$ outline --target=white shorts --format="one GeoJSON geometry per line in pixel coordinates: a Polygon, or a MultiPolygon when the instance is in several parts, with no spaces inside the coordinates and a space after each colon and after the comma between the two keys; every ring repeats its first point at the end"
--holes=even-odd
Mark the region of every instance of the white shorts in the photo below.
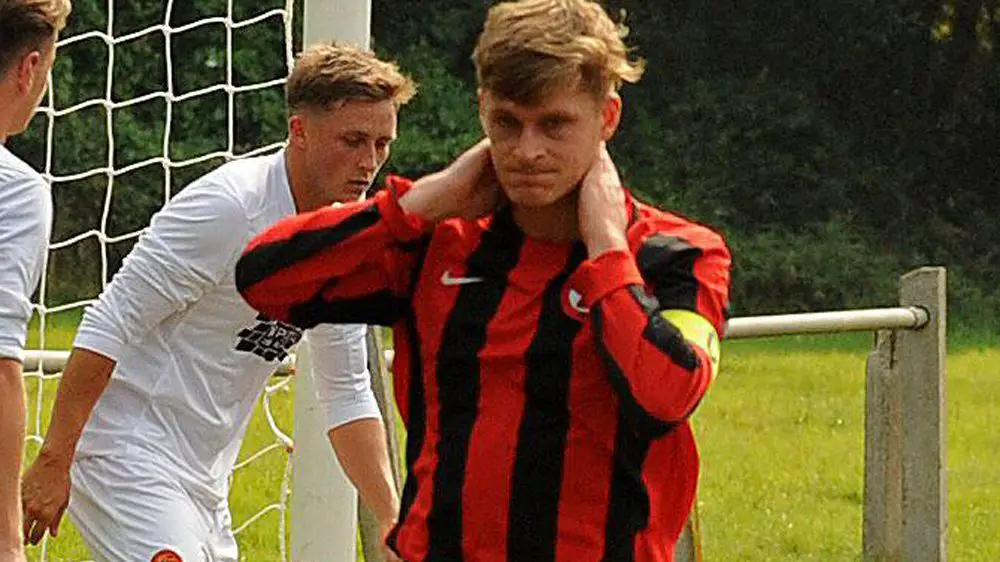
{"type": "Polygon", "coordinates": [[[148,460],[117,457],[87,457],[74,462],[71,473],[72,486],[68,513],[97,562],[237,562],[237,545],[232,532],[228,505],[211,506],[197,500],[183,488],[178,480],[156,463],[152,456],[148,460]]]}

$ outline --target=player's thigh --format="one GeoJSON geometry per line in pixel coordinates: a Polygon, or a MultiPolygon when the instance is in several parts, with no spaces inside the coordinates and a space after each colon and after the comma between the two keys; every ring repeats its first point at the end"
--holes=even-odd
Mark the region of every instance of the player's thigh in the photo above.
{"type": "Polygon", "coordinates": [[[208,545],[211,534],[205,515],[177,482],[155,471],[119,459],[89,458],[75,463],[72,475],[73,483],[69,512],[83,539],[98,562],[209,562],[208,545]]]}
{"type": "Polygon", "coordinates": [[[236,540],[232,530],[231,516],[227,506],[218,508],[215,512],[214,517],[214,525],[209,547],[210,562],[238,562],[238,548],[236,540]]]}

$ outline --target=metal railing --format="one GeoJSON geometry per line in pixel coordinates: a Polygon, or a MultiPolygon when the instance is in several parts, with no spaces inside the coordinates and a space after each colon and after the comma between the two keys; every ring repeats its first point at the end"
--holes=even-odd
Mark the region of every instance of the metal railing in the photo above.
{"type": "MultiPolygon", "coordinates": [[[[868,562],[946,562],[947,499],[945,418],[946,306],[944,268],[920,268],[900,278],[900,307],[735,318],[729,322],[725,339],[743,339],[791,335],[866,331],[875,332],[875,346],[868,358],[866,374],[863,531],[863,561],[868,562]]],[[[374,384],[388,429],[395,432],[391,408],[392,400],[387,363],[391,363],[392,350],[377,351],[379,346],[369,339],[374,384]]],[[[46,372],[58,372],[65,364],[67,351],[28,351],[24,370],[37,370],[40,364],[46,372]]],[[[697,535],[690,525],[678,548],[678,561],[687,562],[701,559],[697,535]]],[[[362,507],[362,534],[373,532],[371,516],[362,507]]],[[[294,357],[283,362],[281,372],[293,371],[294,357]]],[[[398,464],[400,454],[394,445],[391,450],[398,464]]],[[[395,445],[399,441],[394,437],[389,441],[395,445]]]]}
{"type": "MultiPolygon", "coordinates": [[[[863,531],[863,562],[945,562],[947,558],[946,399],[946,269],[926,266],[900,277],[900,307],[738,318],[730,321],[725,339],[741,339],[802,334],[872,331],[876,341],[866,365],[863,531]]],[[[701,561],[701,548],[690,524],[678,548],[678,562],[701,561]]]]}

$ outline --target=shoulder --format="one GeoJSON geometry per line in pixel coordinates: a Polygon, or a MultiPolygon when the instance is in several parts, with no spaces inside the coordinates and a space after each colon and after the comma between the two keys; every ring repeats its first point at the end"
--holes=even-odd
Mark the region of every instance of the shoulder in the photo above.
{"type": "Polygon", "coordinates": [[[720,295],[728,295],[731,277],[732,257],[722,235],[706,225],[645,204],[637,203],[635,219],[628,232],[629,243],[643,278],[656,288],[658,298],[672,308],[697,310],[699,294],[704,287],[720,295]]]}
{"type": "Polygon", "coordinates": [[[39,225],[37,230],[47,232],[52,213],[52,204],[50,187],[41,175],[0,145],[0,221],[9,225],[16,223],[22,225],[33,223],[39,225]]]}
{"type": "Polygon", "coordinates": [[[0,181],[7,181],[18,180],[45,183],[41,175],[33,168],[2,145],[0,145],[0,181]]]}
{"type": "Polygon", "coordinates": [[[236,218],[254,216],[262,201],[267,199],[269,183],[272,179],[275,155],[237,159],[224,164],[191,182],[165,206],[164,211],[170,212],[182,207],[189,212],[196,211],[236,218]]]}
{"type": "Polygon", "coordinates": [[[634,218],[629,228],[628,236],[633,252],[641,257],[641,254],[666,254],[686,251],[701,254],[712,253],[730,255],[729,249],[722,235],[710,226],[664,210],[636,201],[634,218]]]}
{"type": "Polygon", "coordinates": [[[39,173],[0,144],[0,201],[4,202],[0,207],[13,204],[48,201],[50,200],[50,192],[49,185],[39,173]]]}
{"type": "Polygon", "coordinates": [[[197,197],[217,201],[224,206],[223,201],[235,202],[242,207],[247,215],[254,215],[257,208],[269,201],[279,175],[283,174],[284,166],[278,166],[278,155],[267,155],[239,159],[228,162],[192,182],[177,197],[187,193],[192,197],[197,197]]]}

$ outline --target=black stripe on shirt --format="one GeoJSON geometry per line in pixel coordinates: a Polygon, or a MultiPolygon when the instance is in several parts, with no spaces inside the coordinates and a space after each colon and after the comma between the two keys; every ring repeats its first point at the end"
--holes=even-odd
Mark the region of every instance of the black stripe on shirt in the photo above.
{"type": "Polygon", "coordinates": [[[599,352],[609,376],[609,381],[619,398],[622,411],[632,418],[634,426],[639,428],[645,433],[655,436],[660,436],[671,430],[676,424],[659,420],[647,412],[639,403],[633,393],[623,370],[608,349],[604,341],[604,321],[600,308],[595,306],[591,311],[590,315],[593,321],[595,336],[599,352]]]}
{"type": "Polygon", "coordinates": [[[403,317],[409,308],[409,298],[397,295],[385,290],[356,298],[327,301],[320,296],[326,291],[321,290],[308,301],[294,305],[289,311],[289,323],[302,328],[311,328],[321,323],[362,323],[389,326],[403,317]]]}
{"type": "Polygon", "coordinates": [[[636,535],[649,524],[650,506],[648,492],[642,480],[642,468],[651,445],[652,437],[642,436],[635,429],[634,422],[620,409],[615,442],[614,459],[605,532],[605,549],[601,562],[632,562],[634,559],[636,535]]]}
{"type": "Polygon", "coordinates": [[[645,239],[637,253],[637,263],[644,280],[651,287],[662,309],[679,309],[697,311],[697,299],[699,284],[694,272],[695,263],[702,254],[702,250],[692,245],[687,241],[680,238],[656,234],[645,239]]]}
{"type": "Polygon", "coordinates": [[[462,514],[462,494],[471,435],[478,412],[480,365],[478,353],[486,344],[487,327],[497,311],[508,284],[508,274],[517,264],[524,239],[508,211],[496,214],[491,228],[483,233],[479,245],[467,260],[467,277],[483,277],[485,282],[462,285],[454,305],[446,321],[437,358],[436,373],[439,408],[438,431],[439,437],[437,467],[434,477],[432,508],[428,518],[429,545],[427,561],[457,561],[463,559],[462,546],[463,529],[462,514]]]}
{"type": "MultiPolygon", "coordinates": [[[[406,421],[406,440],[405,463],[407,472],[401,496],[400,512],[395,525],[386,539],[387,543],[399,557],[398,533],[404,524],[416,500],[419,489],[419,483],[413,473],[413,469],[421,453],[426,437],[426,416],[425,385],[423,369],[421,341],[418,332],[416,318],[411,304],[407,309],[407,317],[399,335],[394,329],[394,337],[405,338],[409,353],[407,389],[408,413],[406,421]]],[[[423,267],[429,244],[429,238],[420,238],[420,242],[407,249],[418,253],[412,273],[407,294],[413,298],[423,267]]]]}
{"type": "Polygon", "coordinates": [[[573,371],[572,352],[574,339],[582,326],[581,322],[566,315],[562,309],[563,290],[566,280],[586,257],[586,247],[581,243],[575,246],[565,269],[549,283],[545,290],[536,332],[525,354],[525,399],[524,412],[518,434],[510,494],[507,546],[507,559],[512,562],[556,560],[560,494],[570,414],[568,405],[569,389],[573,371]]]}
{"type": "Polygon", "coordinates": [[[628,287],[630,294],[643,311],[648,319],[648,323],[643,331],[643,337],[678,365],[690,372],[694,372],[700,364],[698,357],[678,328],[662,317],[658,312],[661,308],[655,298],[648,295],[643,288],[637,285],[632,285],[628,287]]]}
{"type": "Polygon", "coordinates": [[[376,205],[372,204],[331,227],[312,230],[303,230],[286,239],[262,244],[243,256],[236,262],[235,279],[238,290],[243,292],[277,272],[290,267],[299,262],[307,259],[375,225],[380,220],[381,215],[376,205]]]}
{"type": "Polygon", "coordinates": [[[410,352],[409,363],[408,398],[408,414],[406,422],[407,432],[405,458],[407,473],[401,496],[401,505],[397,524],[392,530],[387,538],[387,544],[399,555],[397,540],[399,531],[404,524],[416,499],[419,487],[416,477],[411,472],[416,463],[424,444],[426,433],[425,382],[423,376],[420,341],[416,329],[416,323],[411,310],[411,314],[405,328],[405,336],[408,340],[410,352]]]}

